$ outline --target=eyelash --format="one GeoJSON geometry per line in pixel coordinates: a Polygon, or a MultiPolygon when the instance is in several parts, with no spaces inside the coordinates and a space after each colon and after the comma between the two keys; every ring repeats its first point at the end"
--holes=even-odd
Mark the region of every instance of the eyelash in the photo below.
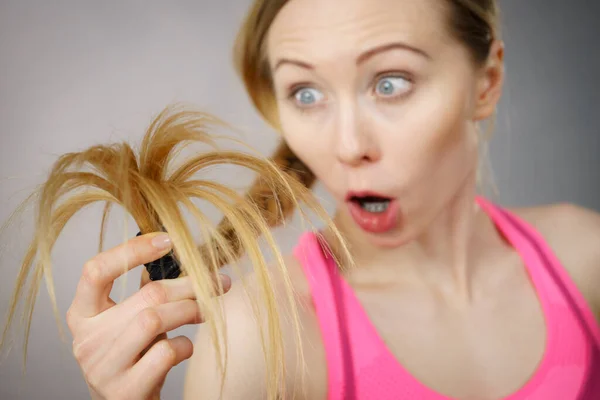
{"type": "Polygon", "coordinates": [[[396,101],[400,98],[404,97],[410,92],[410,88],[408,93],[403,93],[399,95],[388,97],[376,96],[375,92],[377,89],[377,85],[382,79],[389,78],[399,78],[407,81],[409,85],[414,85],[414,79],[410,73],[401,71],[386,71],[380,73],[375,76],[371,85],[373,95],[376,97],[377,101],[381,101],[390,103],[396,101]]]}
{"type": "Polygon", "coordinates": [[[319,104],[314,106],[307,106],[303,107],[298,105],[295,98],[298,92],[303,89],[307,89],[311,88],[311,84],[308,82],[300,82],[302,83],[297,83],[290,86],[287,90],[287,94],[286,99],[292,103],[301,113],[305,113],[313,110],[323,105],[319,104]]]}
{"type": "MultiPolygon", "coordinates": [[[[414,79],[410,73],[403,71],[392,70],[379,73],[373,79],[371,84],[373,95],[376,90],[379,81],[385,78],[400,78],[406,80],[410,85],[414,84],[414,79]]],[[[320,105],[305,107],[300,107],[295,104],[295,97],[300,90],[304,89],[311,88],[311,84],[307,82],[292,84],[287,90],[287,94],[286,98],[291,101],[303,112],[311,110],[320,106],[320,105]]],[[[387,98],[386,97],[376,96],[378,101],[391,102],[396,101],[400,97],[404,97],[404,95],[400,95],[387,98]]]]}
{"type": "Polygon", "coordinates": [[[310,88],[310,83],[306,82],[301,82],[303,83],[297,83],[292,85],[285,91],[289,94],[287,94],[287,98],[293,100],[296,95],[299,91],[303,89],[310,88]]]}

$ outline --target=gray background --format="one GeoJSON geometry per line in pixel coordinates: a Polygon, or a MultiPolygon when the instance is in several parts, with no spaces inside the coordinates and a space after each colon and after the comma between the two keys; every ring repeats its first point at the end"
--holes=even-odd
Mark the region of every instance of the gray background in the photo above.
{"type": "MultiPolygon", "coordinates": [[[[137,143],[153,115],[173,101],[188,101],[231,122],[245,131],[244,140],[266,155],[274,146],[276,137],[251,107],[231,64],[231,45],[249,0],[127,1],[2,1],[0,5],[0,217],[4,221],[19,202],[40,182],[58,155],[95,144],[123,140],[137,143]]],[[[600,211],[600,101],[599,86],[600,56],[598,49],[600,3],[593,0],[503,0],[502,4],[508,80],[491,149],[493,171],[499,191],[499,200],[505,205],[525,205],[570,201],[600,211]]],[[[21,376],[21,341],[18,336],[11,353],[0,360],[0,399],[86,399],[87,390],[70,352],[70,335],[65,343],[61,342],[44,287],[35,312],[30,343],[27,376],[21,376]]],[[[73,295],[82,264],[95,253],[99,223],[99,207],[78,215],[68,226],[54,251],[54,267],[60,311],[64,315],[73,295]]],[[[2,247],[11,246],[1,255],[0,311],[5,311],[16,274],[17,263],[31,232],[31,211],[2,237],[2,247]]],[[[185,363],[170,373],[164,392],[164,399],[181,399],[185,363]]],[[[276,233],[283,249],[289,251],[301,228],[297,224],[276,233]]],[[[117,213],[111,225],[108,246],[123,240],[122,220],[117,213]]],[[[232,184],[245,185],[251,176],[240,174],[232,184]]],[[[131,292],[138,278],[134,272],[125,284],[131,292]]],[[[326,194],[320,189],[316,190],[331,211],[326,194]]],[[[193,335],[193,327],[185,327],[177,333],[193,335]]],[[[217,178],[227,180],[232,176],[223,170],[217,178]]],[[[129,236],[135,234],[135,226],[130,224],[129,236]]]]}

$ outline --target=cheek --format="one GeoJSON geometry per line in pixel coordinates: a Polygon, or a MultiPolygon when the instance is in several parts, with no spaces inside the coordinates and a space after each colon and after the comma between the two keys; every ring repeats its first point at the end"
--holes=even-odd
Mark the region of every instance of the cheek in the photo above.
{"type": "Polygon", "coordinates": [[[330,166],[333,156],[330,152],[331,146],[328,145],[326,138],[322,131],[323,127],[315,121],[309,116],[296,112],[283,109],[279,115],[281,123],[282,135],[284,139],[295,154],[309,169],[319,177],[323,176],[323,171],[327,170],[330,166]]]}
{"type": "Polygon", "coordinates": [[[428,119],[430,126],[430,131],[425,135],[428,139],[428,152],[431,158],[441,160],[452,155],[457,156],[465,156],[468,154],[461,154],[468,151],[469,136],[468,123],[465,112],[465,106],[461,99],[455,99],[455,103],[448,103],[438,104],[431,108],[431,114],[428,119]]]}
{"type": "Polygon", "coordinates": [[[439,86],[419,93],[401,110],[390,105],[388,110],[381,113],[386,121],[385,127],[382,126],[382,131],[390,132],[383,146],[389,153],[388,160],[391,169],[404,172],[405,183],[411,186],[426,184],[437,176],[445,175],[461,178],[464,174],[460,171],[470,166],[477,150],[474,136],[471,131],[468,116],[469,107],[468,94],[463,91],[448,87],[443,89],[439,86]]]}

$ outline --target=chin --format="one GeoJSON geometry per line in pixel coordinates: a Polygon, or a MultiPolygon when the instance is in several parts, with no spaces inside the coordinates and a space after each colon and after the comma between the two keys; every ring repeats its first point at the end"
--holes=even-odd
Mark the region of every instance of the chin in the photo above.
{"type": "Polygon", "coordinates": [[[368,232],[362,231],[366,238],[368,242],[374,246],[383,248],[388,249],[400,247],[405,245],[409,243],[412,239],[399,229],[396,229],[391,232],[382,234],[375,234],[368,232]]]}

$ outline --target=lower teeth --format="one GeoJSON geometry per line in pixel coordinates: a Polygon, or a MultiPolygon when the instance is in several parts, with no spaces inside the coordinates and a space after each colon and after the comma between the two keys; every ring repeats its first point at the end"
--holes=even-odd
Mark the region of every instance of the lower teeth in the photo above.
{"type": "Polygon", "coordinates": [[[375,202],[361,203],[361,207],[365,210],[372,213],[381,213],[387,210],[387,209],[389,205],[389,201],[385,201],[383,202],[375,202]]]}

